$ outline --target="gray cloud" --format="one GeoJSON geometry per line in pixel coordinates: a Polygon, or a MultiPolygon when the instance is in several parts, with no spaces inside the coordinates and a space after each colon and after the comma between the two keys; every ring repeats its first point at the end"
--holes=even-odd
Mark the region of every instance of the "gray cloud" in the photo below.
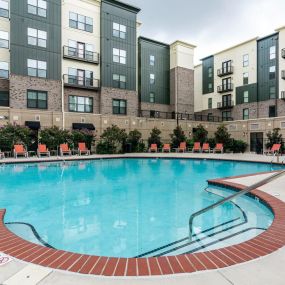
{"type": "Polygon", "coordinates": [[[137,18],[142,22],[141,35],[170,43],[178,39],[197,45],[195,60],[196,64],[203,57],[256,36],[262,36],[272,33],[277,28],[285,24],[285,19],[283,11],[285,11],[285,0],[237,0],[178,0],[174,1],[164,0],[124,0],[125,2],[140,7],[142,10],[137,18]]]}

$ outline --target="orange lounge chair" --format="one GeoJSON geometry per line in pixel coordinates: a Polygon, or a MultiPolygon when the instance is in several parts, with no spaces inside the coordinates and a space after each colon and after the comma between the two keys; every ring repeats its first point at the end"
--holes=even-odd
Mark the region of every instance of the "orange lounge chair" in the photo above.
{"type": "Polygon", "coordinates": [[[166,153],[164,152],[166,152],[170,153],[171,151],[171,149],[170,144],[164,144],[163,149],[162,147],[162,152],[166,153]]]}
{"type": "Polygon", "coordinates": [[[204,143],[202,147],[202,153],[210,153],[210,148],[209,143],[204,143]]]}
{"type": "Polygon", "coordinates": [[[14,145],[14,157],[17,158],[19,157],[17,156],[23,156],[27,158],[28,157],[28,153],[23,145],[14,145]]]}
{"type": "Polygon", "coordinates": [[[213,151],[213,153],[218,153],[216,152],[224,153],[224,149],[223,144],[219,143],[217,144],[216,145],[216,146],[213,151]]]}
{"type": "Polygon", "coordinates": [[[39,144],[38,146],[37,153],[38,157],[41,157],[41,155],[45,155],[49,157],[50,157],[50,152],[47,148],[45,144],[39,144]]]}
{"type": "Polygon", "coordinates": [[[67,154],[67,155],[71,155],[71,151],[68,145],[69,144],[61,144],[60,147],[60,156],[63,156],[67,154]]]}
{"type": "Polygon", "coordinates": [[[281,144],[274,144],[271,149],[269,148],[265,153],[266,155],[271,154],[271,155],[275,155],[279,153],[281,148],[281,144]]]}
{"type": "Polygon", "coordinates": [[[82,154],[89,155],[90,155],[90,150],[87,148],[85,143],[78,143],[78,153],[81,157],[82,154]]]}
{"type": "Polygon", "coordinates": [[[149,152],[158,152],[157,144],[151,144],[150,149],[149,147],[149,152]]]}
{"type": "Polygon", "coordinates": [[[195,152],[201,152],[201,147],[200,142],[196,142],[195,141],[194,146],[192,150],[193,154],[195,152]]]}
{"type": "Polygon", "coordinates": [[[179,148],[177,150],[178,152],[182,152],[185,153],[187,150],[187,146],[186,142],[181,142],[179,148]]]}

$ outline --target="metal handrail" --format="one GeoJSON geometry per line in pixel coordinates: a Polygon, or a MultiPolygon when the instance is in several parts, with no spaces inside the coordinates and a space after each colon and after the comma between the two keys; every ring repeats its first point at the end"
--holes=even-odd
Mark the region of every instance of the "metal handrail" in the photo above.
{"type": "Polygon", "coordinates": [[[193,233],[193,221],[196,217],[201,215],[206,212],[226,203],[227,202],[233,200],[233,199],[244,195],[257,188],[267,184],[274,180],[275,180],[284,175],[285,175],[285,170],[280,172],[279,172],[250,186],[246,187],[245,189],[234,194],[209,206],[191,215],[189,221],[189,238],[190,242],[192,241],[193,233]]]}

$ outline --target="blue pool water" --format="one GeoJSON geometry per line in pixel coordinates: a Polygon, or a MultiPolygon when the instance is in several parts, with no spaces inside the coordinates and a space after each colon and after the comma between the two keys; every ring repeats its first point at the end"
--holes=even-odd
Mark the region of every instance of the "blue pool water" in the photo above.
{"type": "MultiPolygon", "coordinates": [[[[207,185],[207,179],[211,179],[273,170],[270,165],[237,162],[167,159],[115,159],[81,162],[32,164],[0,166],[0,208],[7,208],[5,220],[11,230],[28,240],[39,243],[27,224],[32,225],[43,241],[56,248],[79,253],[119,257],[132,257],[147,253],[143,256],[168,255],[190,252],[196,250],[207,250],[246,240],[260,233],[272,223],[273,216],[270,210],[254,199],[247,197],[238,198],[234,203],[228,203],[196,219],[194,223],[197,244],[187,246],[188,220],[191,214],[219,200],[223,197],[233,193],[229,190],[210,187],[209,192],[203,191],[207,185]],[[176,242],[171,248],[163,245],[176,242]],[[154,250],[161,247],[160,251],[154,250]],[[225,238],[231,234],[231,238],[225,238]]],[[[278,169],[277,165],[272,168],[278,169]]]]}

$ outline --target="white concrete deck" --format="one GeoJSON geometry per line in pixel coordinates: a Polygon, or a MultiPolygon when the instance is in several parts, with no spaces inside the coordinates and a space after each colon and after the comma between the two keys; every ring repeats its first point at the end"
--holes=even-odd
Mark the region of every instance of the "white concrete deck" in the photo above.
{"type": "MultiPolygon", "coordinates": [[[[205,285],[209,284],[214,285],[228,285],[232,284],[237,285],[285,285],[285,272],[284,268],[285,260],[285,247],[284,247],[270,255],[250,262],[219,270],[206,272],[183,275],[158,277],[136,278],[107,278],[81,275],[62,272],[24,263],[20,261],[14,260],[5,265],[0,266],[0,284],[7,285],[26,285],[24,284],[32,285],[36,284],[45,285],[76,285],[80,284],[85,285],[93,284],[104,285],[150,285],[154,284],[175,285],[205,285]]],[[[178,157],[211,158],[250,161],[271,162],[274,157],[259,156],[251,154],[237,155],[226,154],[222,155],[212,154],[154,154],[158,157],[178,157]]],[[[283,177],[267,185],[260,188],[260,190],[264,191],[284,201],[285,201],[285,177],[283,177]]],[[[269,174],[262,174],[260,175],[228,180],[230,181],[245,185],[249,185],[271,175],[269,174]]],[[[148,157],[151,154],[144,154],[140,156],[148,157]]],[[[136,155],[126,155],[123,157],[132,157],[136,155]]],[[[100,158],[103,156],[92,156],[92,158],[100,158]]],[[[39,159],[30,159],[33,161],[39,159]]]]}

